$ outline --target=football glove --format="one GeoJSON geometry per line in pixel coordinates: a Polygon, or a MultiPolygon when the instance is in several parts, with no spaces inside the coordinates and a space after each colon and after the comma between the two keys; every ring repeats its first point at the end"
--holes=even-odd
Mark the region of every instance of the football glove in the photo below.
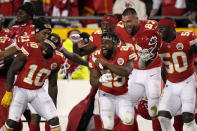
{"type": "Polygon", "coordinates": [[[7,107],[10,106],[10,105],[12,101],[13,93],[11,92],[6,91],[6,93],[5,93],[1,102],[1,104],[3,107],[7,107]]]}
{"type": "Polygon", "coordinates": [[[157,54],[153,54],[149,49],[144,49],[139,51],[138,50],[138,54],[141,59],[146,62],[147,61],[151,60],[151,59],[155,58],[155,55],[157,54]]]}

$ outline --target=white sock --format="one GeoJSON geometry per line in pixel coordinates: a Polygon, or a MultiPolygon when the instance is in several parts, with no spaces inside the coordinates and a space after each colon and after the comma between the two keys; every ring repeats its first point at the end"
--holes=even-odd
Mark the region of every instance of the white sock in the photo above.
{"type": "Polygon", "coordinates": [[[188,123],[184,123],[183,128],[184,131],[197,131],[197,126],[194,119],[193,121],[192,121],[188,123]]]}
{"type": "Polygon", "coordinates": [[[171,119],[164,117],[160,116],[158,117],[162,130],[163,131],[175,131],[175,130],[171,121],[171,119]]]}
{"type": "Polygon", "coordinates": [[[0,130],[1,131],[6,131],[14,129],[9,127],[8,127],[6,123],[4,123],[6,124],[2,126],[0,130]]]}

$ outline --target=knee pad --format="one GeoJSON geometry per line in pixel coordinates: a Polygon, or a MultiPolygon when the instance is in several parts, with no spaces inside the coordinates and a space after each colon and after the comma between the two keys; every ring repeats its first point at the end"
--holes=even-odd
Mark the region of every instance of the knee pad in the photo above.
{"type": "Polygon", "coordinates": [[[109,116],[104,116],[102,117],[103,127],[105,129],[112,130],[114,126],[114,119],[113,118],[115,117],[109,116]]]}
{"type": "Polygon", "coordinates": [[[48,119],[48,123],[52,126],[56,126],[60,124],[59,122],[59,118],[58,117],[54,117],[56,118],[53,118],[49,120],[48,119]]]}
{"type": "Polygon", "coordinates": [[[157,109],[159,102],[159,98],[149,98],[148,101],[148,111],[150,116],[154,118],[155,117],[157,117],[157,111],[158,107],[157,109]]]}
{"type": "Polygon", "coordinates": [[[189,123],[194,120],[194,114],[187,112],[183,112],[182,115],[184,124],[185,123],[189,123]]]}
{"type": "Polygon", "coordinates": [[[134,115],[132,115],[131,111],[127,111],[123,113],[122,113],[120,117],[120,118],[125,125],[133,125],[134,121],[134,115]]]}
{"type": "Polygon", "coordinates": [[[8,119],[6,123],[6,127],[9,129],[10,127],[12,129],[16,127],[17,123],[16,121],[9,119],[8,119]]]}

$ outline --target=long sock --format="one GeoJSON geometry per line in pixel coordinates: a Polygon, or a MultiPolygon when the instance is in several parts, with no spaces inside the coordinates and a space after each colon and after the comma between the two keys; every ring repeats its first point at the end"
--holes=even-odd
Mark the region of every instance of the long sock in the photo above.
{"type": "Polygon", "coordinates": [[[5,126],[4,124],[0,129],[0,131],[9,131],[13,129],[13,128],[8,127],[6,123],[5,122],[5,126]]]}
{"type": "Polygon", "coordinates": [[[50,131],[50,126],[46,121],[45,124],[45,131],[50,131]]]}
{"type": "Polygon", "coordinates": [[[40,125],[37,125],[30,123],[29,128],[30,126],[30,131],[40,131],[40,125]]]}
{"type": "Polygon", "coordinates": [[[132,128],[134,129],[131,131],[139,131],[137,119],[137,114],[135,113],[134,119],[134,123],[132,128]]]}
{"type": "Polygon", "coordinates": [[[122,123],[121,125],[122,131],[132,131],[132,129],[133,125],[127,125],[122,123]]]}
{"type": "Polygon", "coordinates": [[[158,119],[153,119],[152,121],[152,125],[153,131],[162,131],[161,126],[158,119]]]}
{"type": "Polygon", "coordinates": [[[174,124],[173,125],[175,129],[175,131],[183,131],[183,122],[182,115],[178,115],[174,117],[174,124]]]}
{"type": "Polygon", "coordinates": [[[5,125],[3,125],[0,130],[1,131],[8,131],[8,130],[5,125]]]}
{"type": "Polygon", "coordinates": [[[197,126],[195,122],[195,120],[192,121],[188,123],[184,123],[183,128],[183,130],[190,131],[197,131],[197,126]]]}
{"type": "Polygon", "coordinates": [[[101,119],[99,115],[94,115],[94,119],[95,129],[93,130],[98,131],[102,131],[102,123],[101,119]]]}
{"type": "Polygon", "coordinates": [[[164,117],[160,116],[158,117],[162,130],[163,131],[175,131],[175,130],[172,124],[171,119],[164,117]]]}

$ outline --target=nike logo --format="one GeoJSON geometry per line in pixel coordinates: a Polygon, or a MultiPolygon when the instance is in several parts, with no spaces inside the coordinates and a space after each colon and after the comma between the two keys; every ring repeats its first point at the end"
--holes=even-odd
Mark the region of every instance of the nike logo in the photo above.
{"type": "Polygon", "coordinates": [[[157,74],[153,74],[149,76],[152,77],[157,74]]]}
{"type": "Polygon", "coordinates": [[[187,81],[186,84],[187,84],[192,81],[187,81]]]}

